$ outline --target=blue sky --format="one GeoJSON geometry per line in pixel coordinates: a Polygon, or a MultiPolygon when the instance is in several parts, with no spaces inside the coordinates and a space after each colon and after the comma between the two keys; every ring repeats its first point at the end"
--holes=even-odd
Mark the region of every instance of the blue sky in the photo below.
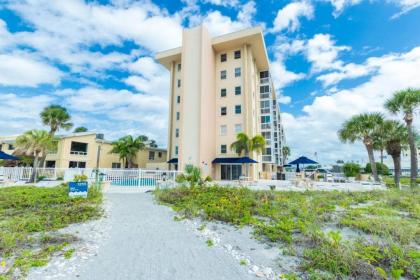
{"type": "Polygon", "coordinates": [[[335,133],[344,120],[355,114],[368,111],[383,111],[382,104],[394,91],[407,87],[420,87],[420,0],[347,0],[249,1],[236,0],[132,1],[128,0],[98,1],[68,0],[64,1],[30,0],[0,1],[0,103],[3,107],[0,113],[0,134],[18,134],[33,128],[42,128],[38,115],[42,108],[54,102],[69,108],[75,125],[106,133],[107,139],[115,139],[126,134],[147,134],[162,146],[166,146],[166,137],[169,77],[166,70],[155,62],[153,58],[156,52],[181,45],[181,29],[204,23],[214,36],[235,31],[255,25],[262,25],[271,62],[271,70],[276,86],[288,143],[295,156],[302,154],[313,156],[316,151],[321,161],[330,162],[340,159],[366,160],[365,152],[360,144],[352,145],[340,144],[335,133]]]}

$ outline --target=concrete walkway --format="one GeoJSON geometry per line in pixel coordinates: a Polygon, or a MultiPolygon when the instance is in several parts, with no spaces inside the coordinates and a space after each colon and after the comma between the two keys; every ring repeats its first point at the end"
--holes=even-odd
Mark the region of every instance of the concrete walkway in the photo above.
{"type": "Polygon", "coordinates": [[[107,220],[111,224],[109,236],[99,247],[97,254],[84,262],[77,270],[72,279],[82,279],[91,280],[95,279],[154,280],[239,280],[256,279],[256,277],[248,273],[246,267],[240,265],[220,248],[207,246],[204,240],[198,237],[181,223],[173,220],[174,212],[167,207],[156,204],[153,199],[153,195],[149,193],[135,193],[127,194],[107,193],[106,199],[110,205],[110,209],[107,220]]]}

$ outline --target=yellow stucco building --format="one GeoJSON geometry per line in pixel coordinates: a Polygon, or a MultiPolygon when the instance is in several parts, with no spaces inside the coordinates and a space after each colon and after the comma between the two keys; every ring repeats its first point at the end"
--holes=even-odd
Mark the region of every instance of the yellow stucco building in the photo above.
{"type": "Polygon", "coordinates": [[[182,47],[158,53],[155,58],[170,71],[170,101],[168,133],[168,161],[172,167],[182,170],[189,163],[201,168],[205,175],[209,175],[217,180],[234,180],[246,175],[246,162],[251,160],[236,155],[229,147],[236,139],[237,133],[243,132],[252,137],[260,133],[265,137],[267,145],[262,155],[252,154],[248,156],[259,163],[249,164],[248,176],[255,180],[259,178],[273,179],[283,162],[281,151],[284,140],[284,133],[274,87],[269,70],[269,63],[261,27],[257,27],[212,38],[204,26],[183,30],[182,47]]]}
{"type": "MultiPolygon", "coordinates": [[[[81,133],[75,133],[67,135],[58,136],[59,139],[56,151],[52,151],[46,156],[45,167],[68,168],[97,168],[123,168],[123,162],[119,159],[119,155],[110,153],[112,147],[111,142],[104,140],[104,135],[96,132],[83,132],[81,133]]],[[[146,147],[148,148],[138,152],[135,161],[135,168],[154,169],[168,169],[166,149],[146,147]]],[[[11,155],[15,150],[15,140],[17,136],[10,136],[6,137],[0,137],[0,150],[11,155]]]]}

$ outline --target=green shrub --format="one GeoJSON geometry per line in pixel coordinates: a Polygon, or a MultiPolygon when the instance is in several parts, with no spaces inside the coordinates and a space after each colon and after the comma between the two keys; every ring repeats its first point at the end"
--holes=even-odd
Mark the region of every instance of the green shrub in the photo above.
{"type": "Polygon", "coordinates": [[[355,163],[348,162],[343,165],[343,171],[345,176],[348,177],[355,177],[360,174],[360,168],[361,168],[359,164],[355,163]]]}
{"type": "Polygon", "coordinates": [[[43,176],[37,176],[37,181],[41,181],[45,179],[47,177],[45,176],[41,175],[43,176]]]}
{"type": "Polygon", "coordinates": [[[82,174],[80,175],[74,175],[74,177],[73,181],[78,182],[84,182],[88,180],[88,179],[87,175],[82,174]]]}
{"type": "MultiPolygon", "coordinates": [[[[386,165],[379,162],[376,162],[376,166],[378,175],[382,175],[386,176],[391,174],[390,173],[389,169],[386,165]]],[[[367,163],[365,168],[364,169],[365,172],[369,174],[372,173],[371,164],[369,163],[367,163]]]]}

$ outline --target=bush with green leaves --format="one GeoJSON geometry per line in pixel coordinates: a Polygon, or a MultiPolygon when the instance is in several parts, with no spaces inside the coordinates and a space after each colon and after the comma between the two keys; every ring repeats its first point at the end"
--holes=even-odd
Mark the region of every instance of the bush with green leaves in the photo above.
{"type": "Polygon", "coordinates": [[[87,175],[81,174],[79,175],[74,175],[74,177],[73,181],[76,182],[86,182],[88,179],[87,175]]]}
{"type": "MultiPolygon", "coordinates": [[[[381,175],[390,175],[390,173],[389,169],[385,164],[378,162],[376,162],[376,166],[378,174],[381,175]]],[[[372,173],[371,164],[369,163],[367,163],[365,168],[364,169],[365,172],[369,174],[372,173]]]]}
{"type": "Polygon", "coordinates": [[[211,177],[207,176],[208,177],[203,177],[202,174],[201,169],[192,165],[186,165],[184,172],[178,175],[175,182],[183,184],[187,184],[191,187],[200,186],[200,187],[204,186],[206,182],[210,182],[212,181],[211,177]]]}
{"type": "Polygon", "coordinates": [[[359,175],[360,173],[360,168],[361,168],[359,164],[350,162],[348,162],[343,165],[343,171],[345,176],[348,177],[355,177],[359,175]]]}

